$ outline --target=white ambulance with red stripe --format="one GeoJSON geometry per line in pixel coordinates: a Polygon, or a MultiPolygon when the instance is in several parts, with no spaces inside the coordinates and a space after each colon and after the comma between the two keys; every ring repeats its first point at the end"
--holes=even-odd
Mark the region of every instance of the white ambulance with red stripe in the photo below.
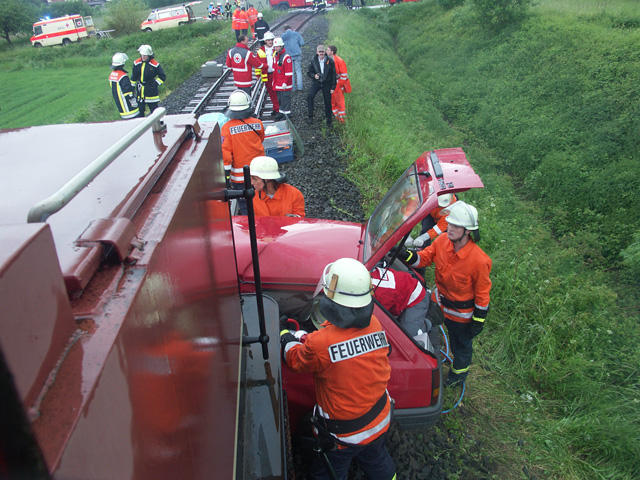
{"type": "Polygon", "coordinates": [[[52,19],[44,19],[34,24],[33,27],[34,36],[30,39],[33,46],[37,47],[59,45],[65,46],[75,41],[79,41],[83,38],[87,38],[88,35],[83,17],[79,15],[71,15],[52,19]]]}
{"type": "Polygon", "coordinates": [[[192,8],[193,4],[202,3],[198,1],[183,5],[166,8],[165,9],[153,10],[146,20],[141,25],[141,29],[146,32],[150,32],[192,23],[197,21],[192,8]]]}

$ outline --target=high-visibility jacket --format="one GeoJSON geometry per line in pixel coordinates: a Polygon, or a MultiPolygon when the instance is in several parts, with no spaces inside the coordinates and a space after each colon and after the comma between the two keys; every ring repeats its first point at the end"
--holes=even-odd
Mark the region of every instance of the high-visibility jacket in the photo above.
{"type": "Polygon", "coordinates": [[[119,112],[122,119],[130,119],[138,116],[139,110],[134,87],[132,85],[127,73],[124,69],[114,69],[109,76],[109,80],[112,90],[112,94],[119,112]]]}
{"type": "Polygon", "coordinates": [[[263,83],[268,81],[268,73],[274,73],[274,65],[276,53],[274,48],[272,46],[269,50],[266,44],[258,49],[257,54],[258,59],[262,62],[261,68],[255,68],[255,75],[261,77],[263,83]]]}
{"type": "Polygon", "coordinates": [[[139,92],[139,98],[143,100],[147,103],[159,103],[159,96],[158,87],[163,84],[166,79],[166,75],[161,66],[153,57],[147,61],[143,61],[141,57],[134,61],[131,80],[133,86],[138,88],[139,92]]]}
{"type": "Polygon", "coordinates": [[[258,11],[252,6],[246,11],[248,18],[249,24],[252,28],[254,26],[258,19],[257,14],[258,16],[258,11]]]}
{"type": "Polygon", "coordinates": [[[313,373],[317,405],[316,414],[320,417],[333,420],[355,420],[367,414],[377,402],[385,396],[386,404],[373,420],[358,430],[342,434],[334,435],[342,441],[353,445],[370,443],[388,430],[391,417],[390,402],[386,390],[391,371],[388,356],[390,344],[377,318],[372,316],[370,324],[367,328],[350,328],[342,329],[325,321],[324,328],[308,334],[304,343],[292,342],[285,349],[285,359],[288,366],[296,373],[308,372],[313,373]]]}
{"type": "Polygon", "coordinates": [[[432,293],[432,299],[439,304],[446,318],[456,322],[465,323],[471,322],[474,316],[483,322],[489,309],[491,282],[490,277],[492,261],[472,239],[456,253],[453,244],[447,235],[439,235],[430,246],[418,252],[419,260],[414,266],[425,267],[435,263],[435,278],[436,288],[432,293]]]}
{"type": "Polygon", "coordinates": [[[418,280],[410,274],[406,272],[377,267],[371,273],[372,284],[374,288],[373,295],[393,316],[398,317],[403,311],[416,305],[422,301],[426,295],[426,290],[418,280]]]}
{"type": "Polygon", "coordinates": [[[245,10],[240,10],[238,17],[238,21],[241,30],[248,30],[250,25],[248,16],[245,10]]]}
{"type": "Polygon", "coordinates": [[[237,9],[233,12],[232,17],[232,29],[235,30],[240,30],[242,29],[240,19],[240,9],[237,9]]]}
{"type": "Polygon", "coordinates": [[[336,77],[337,79],[336,90],[343,90],[344,93],[351,93],[351,86],[349,78],[346,64],[342,58],[334,54],[333,59],[336,70],[336,77]]]}
{"type": "MultiPolygon", "coordinates": [[[[441,211],[446,207],[438,207],[433,210],[429,214],[436,223],[433,228],[427,231],[432,241],[434,239],[442,233],[446,231],[448,224],[446,217],[449,215],[441,215],[441,211]]],[[[449,206],[450,206],[457,201],[457,197],[454,195],[451,202],[449,206]]]]}
{"type": "Polygon", "coordinates": [[[230,174],[230,181],[236,183],[244,183],[243,166],[248,165],[255,157],[265,155],[264,148],[262,143],[264,139],[264,128],[262,122],[258,119],[251,117],[246,119],[231,119],[222,126],[221,131],[223,158],[225,171],[230,174]]]}
{"type": "Polygon", "coordinates": [[[277,91],[287,91],[292,89],[293,79],[292,60],[283,47],[281,51],[276,53],[274,69],[275,69],[273,81],[274,89],[277,91]]]}
{"type": "Polygon", "coordinates": [[[255,216],[277,216],[294,215],[300,217],[305,217],[305,204],[303,195],[297,188],[287,184],[280,184],[272,198],[264,191],[256,192],[253,201],[255,216]]]}
{"type": "Polygon", "coordinates": [[[252,68],[258,68],[262,67],[262,62],[242,43],[237,43],[234,47],[229,50],[226,61],[226,65],[233,70],[234,82],[236,87],[241,88],[251,87],[252,83],[252,68]]]}

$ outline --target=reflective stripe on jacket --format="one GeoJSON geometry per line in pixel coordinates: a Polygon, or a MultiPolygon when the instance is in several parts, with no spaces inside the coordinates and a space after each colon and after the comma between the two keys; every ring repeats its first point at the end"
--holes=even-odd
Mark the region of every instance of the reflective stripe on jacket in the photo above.
{"type": "Polygon", "coordinates": [[[263,83],[268,81],[268,73],[273,72],[274,70],[274,66],[276,53],[273,47],[271,49],[271,67],[269,70],[269,55],[266,51],[267,46],[262,46],[257,52],[257,56],[261,61],[263,65],[259,68],[255,68],[255,75],[261,77],[263,83]]]}
{"type": "Polygon", "coordinates": [[[262,143],[264,139],[264,128],[262,122],[258,119],[251,117],[243,120],[237,119],[231,119],[222,126],[221,131],[222,146],[224,166],[225,170],[230,173],[230,181],[237,183],[244,183],[243,167],[250,164],[251,160],[256,157],[265,155],[262,143]]]}
{"type": "Polygon", "coordinates": [[[293,79],[292,59],[286,52],[284,48],[276,55],[274,61],[274,75],[273,82],[274,90],[279,91],[286,91],[292,89],[293,79]]]}
{"type": "Polygon", "coordinates": [[[147,103],[159,103],[159,96],[158,87],[163,84],[166,79],[166,75],[161,66],[154,58],[150,58],[148,61],[144,61],[140,58],[134,61],[131,80],[133,85],[138,87],[140,98],[147,103]]]}
{"type": "Polygon", "coordinates": [[[437,289],[432,293],[432,299],[438,302],[441,307],[446,318],[461,323],[470,323],[475,307],[486,312],[489,306],[491,285],[490,274],[492,261],[474,241],[470,239],[466,245],[457,252],[454,251],[453,244],[447,235],[439,235],[430,246],[418,252],[420,261],[416,266],[421,268],[435,263],[435,281],[437,289]],[[472,299],[474,306],[469,308],[452,308],[442,305],[439,295],[441,295],[451,302],[466,302],[472,299]]]}
{"type": "Polygon", "coordinates": [[[113,96],[118,110],[122,119],[130,119],[138,116],[139,110],[135,94],[135,90],[131,83],[126,71],[124,70],[117,69],[112,71],[109,77],[113,96]]]}
{"type": "MultiPolygon", "coordinates": [[[[388,355],[389,351],[389,343],[380,323],[376,317],[372,316],[370,324],[367,328],[350,328],[342,329],[325,321],[324,328],[308,334],[304,344],[294,343],[285,353],[286,364],[296,373],[308,372],[313,373],[318,410],[322,417],[335,420],[353,420],[361,417],[370,411],[386,390],[391,371],[388,355]]],[[[386,405],[376,417],[364,427],[354,432],[336,435],[342,441],[353,444],[368,444],[388,430],[391,417],[391,402],[387,401],[386,405]]]]}
{"type": "Polygon", "coordinates": [[[277,189],[273,197],[269,197],[264,191],[256,192],[253,201],[255,216],[284,216],[289,214],[301,217],[305,217],[305,204],[303,195],[297,188],[287,184],[280,184],[277,189]]]}

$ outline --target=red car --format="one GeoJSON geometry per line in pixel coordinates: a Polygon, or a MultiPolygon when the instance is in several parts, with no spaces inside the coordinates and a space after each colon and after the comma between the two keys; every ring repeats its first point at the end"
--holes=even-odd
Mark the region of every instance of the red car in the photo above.
{"type": "MultiPolygon", "coordinates": [[[[482,181],[469,164],[461,148],[454,148],[425,152],[405,172],[390,190],[365,225],[320,219],[281,217],[260,217],[256,219],[261,276],[264,292],[278,302],[281,314],[295,317],[309,329],[308,314],[316,286],[325,266],[339,258],[348,257],[360,260],[370,270],[432,210],[437,207],[437,195],[483,187],[482,181]]],[[[374,313],[383,325],[392,344],[390,359],[392,370],[389,391],[395,402],[394,420],[404,427],[419,427],[433,424],[439,417],[442,409],[441,384],[441,372],[438,353],[430,344],[423,348],[405,331],[387,311],[377,304],[374,313]]],[[[292,428],[316,403],[311,375],[294,374],[283,364],[283,384],[287,393],[292,428]]],[[[251,261],[247,217],[234,217],[234,234],[239,278],[245,292],[251,292],[254,287],[254,276],[251,261]]]]}

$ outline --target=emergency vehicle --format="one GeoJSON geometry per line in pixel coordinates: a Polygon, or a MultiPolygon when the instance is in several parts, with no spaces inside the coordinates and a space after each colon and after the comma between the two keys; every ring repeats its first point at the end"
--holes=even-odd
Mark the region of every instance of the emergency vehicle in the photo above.
{"type": "MultiPolygon", "coordinates": [[[[291,8],[301,8],[312,7],[313,3],[313,0],[268,0],[271,8],[280,10],[285,11],[291,8]]],[[[339,3],[338,0],[326,0],[326,4],[335,4],[339,3]]]]}
{"type": "Polygon", "coordinates": [[[163,9],[153,10],[145,21],[141,25],[141,30],[148,32],[175,27],[192,23],[196,21],[192,6],[202,2],[193,2],[183,5],[175,6],[163,9]]]}
{"type": "Polygon", "coordinates": [[[60,45],[65,46],[73,42],[77,42],[84,38],[88,37],[85,21],[81,15],[70,15],[68,16],[51,19],[44,19],[33,24],[33,31],[34,35],[30,39],[33,46],[36,47],[60,45]]]}

